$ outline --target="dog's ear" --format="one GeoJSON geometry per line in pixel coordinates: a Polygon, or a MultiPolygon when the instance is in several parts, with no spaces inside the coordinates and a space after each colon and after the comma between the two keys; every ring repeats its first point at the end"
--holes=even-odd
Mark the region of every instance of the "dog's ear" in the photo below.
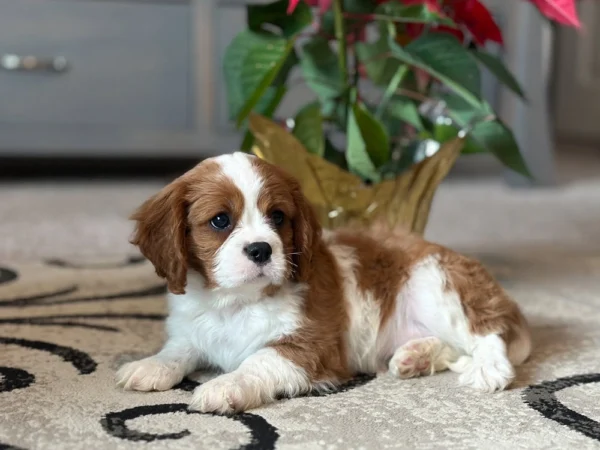
{"type": "Polygon", "coordinates": [[[292,193],[296,209],[296,214],[293,220],[294,246],[294,260],[296,265],[294,273],[296,281],[301,282],[307,282],[310,276],[314,247],[321,234],[321,228],[314,209],[302,192],[300,185],[295,180],[292,186],[292,193]]]}
{"type": "Polygon", "coordinates": [[[166,279],[169,290],[176,294],[185,294],[187,267],[187,205],[186,201],[187,185],[182,179],[177,179],[147,201],[132,215],[131,220],[137,221],[131,243],[138,246],[143,255],[153,264],[158,275],[166,279]]]}

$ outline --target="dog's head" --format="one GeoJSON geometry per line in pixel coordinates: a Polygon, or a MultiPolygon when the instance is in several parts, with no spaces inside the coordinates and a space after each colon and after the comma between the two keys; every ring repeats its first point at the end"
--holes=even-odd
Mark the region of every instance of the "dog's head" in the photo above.
{"type": "Polygon", "coordinates": [[[302,193],[299,183],[280,169],[257,158],[243,153],[235,153],[206,160],[167,186],[156,195],[145,202],[131,217],[137,222],[132,241],[153,264],[158,275],[167,280],[169,290],[177,295],[185,293],[188,269],[201,273],[207,289],[261,291],[270,286],[280,286],[287,281],[306,281],[309,275],[314,244],[321,230],[313,210],[302,193]]]}

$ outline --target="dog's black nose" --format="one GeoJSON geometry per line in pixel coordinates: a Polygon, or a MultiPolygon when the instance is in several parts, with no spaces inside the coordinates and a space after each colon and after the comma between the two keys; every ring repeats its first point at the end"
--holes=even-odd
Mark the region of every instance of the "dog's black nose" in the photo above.
{"type": "Polygon", "coordinates": [[[250,260],[258,264],[263,264],[267,262],[270,258],[272,254],[272,248],[268,243],[264,242],[254,242],[245,247],[244,251],[250,260]]]}

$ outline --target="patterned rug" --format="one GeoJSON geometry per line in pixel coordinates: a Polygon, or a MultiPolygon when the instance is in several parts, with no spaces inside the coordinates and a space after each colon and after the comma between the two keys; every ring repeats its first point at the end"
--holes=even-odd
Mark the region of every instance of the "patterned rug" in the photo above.
{"type": "Polygon", "coordinates": [[[191,377],[171,391],[156,393],[121,392],[113,383],[114,369],[122,363],[155,352],[163,342],[164,284],[154,276],[152,268],[139,257],[121,257],[98,261],[53,260],[24,264],[0,263],[0,449],[123,449],[127,448],[262,449],[497,448],[592,448],[600,445],[600,254],[580,255],[545,253],[519,255],[507,260],[482,256],[485,262],[522,305],[533,327],[535,350],[529,362],[518,370],[518,379],[512,389],[492,396],[457,387],[456,374],[446,373],[405,382],[386,376],[361,376],[335,394],[287,400],[231,418],[186,413],[190,391],[202,381],[202,377],[191,377]]]}

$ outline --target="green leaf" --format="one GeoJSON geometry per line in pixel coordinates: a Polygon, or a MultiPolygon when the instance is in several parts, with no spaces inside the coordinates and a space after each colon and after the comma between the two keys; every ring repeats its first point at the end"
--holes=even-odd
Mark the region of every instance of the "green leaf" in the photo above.
{"type": "MultiPolygon", "coordinates": [[[[263,115],[268,118],[271,118],[277,109],[283,98],[287,92],[287,88],[283,85],[276,88],[273,87],[269,88],[268,93],[262,98],[267,98],[268,102],[266,107],[260,109],[263,111],[263,115]],[[273,95],[271,95],[271,91],[273,91],[273,95]]],[[[240,150],[247,152],[251,149],[254,142],[254,137],[250,130],[246,129],[242,143],[240,147],[240,150]]]]}
{"type": "Polygon", "coordinates": [[[444,101],[446,105],[446,112],[454,122],[463,128],[469,127],[477,122],[482,120],[488,116],[495,115],[490,105],[486,102],[482,100],[481,104],[475,107],[457,95],[452,93],[450,94],[445,94],[440,96],[440,100],[444,101]]]}
{"type": "Polygon", "coordinates": [[[321,113],[320,103],[316,102],[307,105],[299,111],[295,118],[295,123],[293,133],[309,152],[323,156],[325,151],[325,140],[323,130],[323,121],[321,113]]]}
{"type": "Polygon", "coordinates": [[[395,118],[413,126],[419,131],[425,128],[418,110],[418,108],[414,101],[406,98],[395,96],[390,102],[387,109],[388,114],[395,118]]]}
{"type": "MultiPolygon", "coordinates": [[[[434,127],[433,134],[428,132],[419,134],[423,137],[431,138],[442,144],[447,142],[457,137],[459,130],[456,126],[443,124],[435,124],[434,127]]],[[[488,150],[472,139],[472,138],[469,134],[464,143],[461,153],[465,154],[469,154],[486,152],[488,150]]]]}
{"type": "MultiPolygon", "coordinates": [[[[293,49],[292,48],[290,53],[273,82],[273,85],[277,86],[282,85],[286,83],[292,70],[298,65],[299,61],[298,56],[295,50],[295,44],[293,49]]],[[[297,38],[292,38],[293,41],[297,38]]]]}
{"type": "Polygon", "coordinates": [[[247,129],[244,134],[244,136],[242,142],[240,146],[240,150],[244,152],[249,152],[251,149],[253,145],[254,141],[254,137],[252,133],[249,129],[247,129]]]}
{"type": "Polygon", "coordinates": [[[238,128],[245,119],[255,107],[273,82],[282,68],[293,49],[295,40],[293,38],[288,41],[282,39],[270,43],[264,47],[256,47],[251,49],[248,53],[241,71],[240,80],[242,87],[242,91],[250,94],[237,116],[237,124],[238,128]]]}
{"type": "Polygon", "coordinates": [[[264,46],[271,42],[276,37],[262,33],[256,33],[246,30],[240,33],[234,38],[225,51],[223,69],[226,87],[229,115],[230,119],[235,119],[249,95],[244,92],[243,88],[240,82],[240,76],[246,58],[251,49],[264,46]]]}
{"type": "Polygon", "coordinates": [[[275,113],[277,109],[283,98],[287,92],[287,87],[282,85],[275,88],[275,92],[271,100],[267,105],[267,106],[263,111],[263,115],[268,118],[271,118],[275,113]]]}
{"type": "Polygon", "coordinates": [[[408,23],[443,23],[450,26],[454,25],[453,21],[429,10],[426,5],[412,5],[408,6],[397,3],[390,2],[378,6],[375,11],[379,22],[379,28],[380,36],[378,40],[374,42],[361,42],[356,44],[356,49],[359,59],[364,66],[370,79],[376,84],[385,85],[389,84],[401,65],[397,59],[386,57],[384,56],[391,53],[390,43],[390,39],[393,39],[389,32],[386,21],[381,18],[384,16],[396,22],[400,21],[408,23]]]}
{"type": "Polygon", "coordinates": [[[517,95],[525,100],[525,95],[519,83],[504,64],[501,59],[491,54],[481,50],[472,50],[472,53],[478,61],[484,65],[495,77],[517,95]]]}
{"type": "Polygon", "coordinates": [[[352,109],[355,118],[367,148],[367,152],[370,158],[376,166],[382,166],[389,158],[390,147],[388,135],[383,124],[379,121],[365,108],[359,104],[355,104],[352,109]]]}
{"type": "Polygon", "coordinates": [[[337,127],[341,129],[345,129],[347,124],[347,113],[346,106],[347,102],[346,98],[339,97],[337,98],[331,99],[321,102],[321,112],[323,117],[325,121],[335,123],[337,127]]]}
{"type": "Polygon", "coordinates": [[[380,175],[376,168],[386,163],[389,158],[390,147],[389,144],[389,138],[383,124],[372,116],[371,113],[359,104],[354,104],[348,118],[347,137],[347,159],[349,167],[354,172],[365,179],[375,182],[380,181],[380,175]]]}
{"type": "Polygon", "coordinates": [[[494,114],[491,108],[485,101],[480,108],[474,108],[461,98],[454,95],[447,95],[442,98],[446,103],[446,112],[459,126],[467,128],[472,127],[469,136],[475,144],[492,153],[507,167],[527,177],[531,176],[512,132],[503,122],[498,119],[485,121],[481,120],[494,114]]]}
{"type": "Polygon", "coordinates": [[[399,45],[390,37],[389,42],[394,56],[405,63],[419,68],[427,72],[450,88],[474,106],[480,106],[480,71],[475,59],[454,37],[443,33],[430,33],[425,34],[413,41],[404,48],[399,45]]]}
{"type": "Polygon", "coordinates": [[[385,110],[387,109],[390,102],[395,95],[399,87],[405,79],[409,72],[409,67],[405,65],[401,65],[398,69],[396,73],[384,91],[376,111],[376,117],[381,118],[385,110]]]}
{"type": "Polygon", "coordinates": [[[354,113],[350,113],[348,120],[347,135],[347,150],[346,157],[350,170],[364,179],[377,183],[380,179],[380,175],[375,166],[369,157],[366,147],[365,141],[363,138],[354,113]]]}
{"type": "Polygon", "coordinates": [[[359,60],[365,67],[368,76],[376,85],[388,85],[391,81],[398,70],[403,64],[396,59],[388,56],[391,52],[387,36],[384,36],[372,43],[364,42],[357,43],[355,47],[359,60]]]}
{"type": "Polygon", "coordinates": [[[345,88],[342,75],[339,67],[337,55],[332,50],[327,40],[320,37],[314,37],[303,46],[303,54],[300,60],[300,66],[302,70],[303,76],[307,84],[316,94],[323,101],[337,97],[342,94],[345,88]]]}
{"type": "Polygon", "coordinates": [[[531,175],[521,154],[517,143],[511,130],[500,120],[496,119],[497,120],[480,123],[471,131],[470,135],[473,139],[495,155],[505,166],[526,177],[531,178],[531,175]]]}
{"type": "MultiPolygon", "coordinates": [[[[237,35],[226,49],[223,67],[226,87],[229,115],[231,119],[236,119],[240,112],[258,87],[266,74],[273,68],[269,66],[277,52],[287,51],[288,42],[282,38],[264,33],[257,33],[246,30],[237,35]],[[248,67],[247,62],[249,57],[251,61],[263,58],[262,52],[266,54],[264,58],[269,60],[265,65],[248,67]],[[241,75],[243,71],[246,78],[241,75]],[[258,54],[258,58],[254,57],[258,54]]],[[[273,84],[284,85],[291,68],[297,59],[292,51],[277,76],[273,84]]],[[[275,96],[277,88],[269,85],[256,104],[254,109],[262,113],[275,96]]]]}
{"type": "Polygon", "coordinates": [[[292,14],[287,15],[288,0],[279,0],[272,3],[264,4],[252,4],[247,6],[247,16],[249,28],[254,31],[263,31],[269,28],[264,25],[273,25],[279,29],[282,35],[289,38],[297,34],[312,23],[313,19],[311,9],[305,2],[300,1],[292,14]]]}
{"type": "Polygon", "coordinates": [[[432,23],[453,27],[457,27],[452,19],[441,15],[434,11],[430,10],[426,4],[414,5],[404,5],[400,3],[389,2],[379,5],[374,12],[378,15],[387,16],[387,18],[379,17],[375,17],[379,20],[389,20],[398,23],[421,23],[425,24],[432,23]]]}

